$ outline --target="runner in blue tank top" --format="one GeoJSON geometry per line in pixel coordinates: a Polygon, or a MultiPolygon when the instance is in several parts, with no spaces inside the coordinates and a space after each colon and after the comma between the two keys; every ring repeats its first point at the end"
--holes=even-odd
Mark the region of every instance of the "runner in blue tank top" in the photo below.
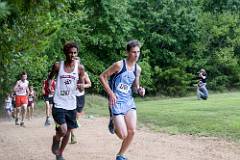
{"type": "Polygon", "coordinates": [[[136,123],[137,119],[135,102],[132,96],[133,91],[137,93],[141,96],[145,96],[145,89],[142,87],[140,87],[139,77],[140,77],[141,70],[140,66],[136,62],[138,61],[140,54],[140,44],[137,40],[133,40],[128,42],[126,50],[127,52],[127,58],[123,60],[116,62],[101,74],[99,78],[103,86],[109,97],[109,108],[112,115],[113,122],[114,126],[114,130],[117,136],[122,140],[122,144],[120,149],[116,157],[116,160],[127,160],[124,154],[128,148],[133,139],[136,129],[136,123]]]}

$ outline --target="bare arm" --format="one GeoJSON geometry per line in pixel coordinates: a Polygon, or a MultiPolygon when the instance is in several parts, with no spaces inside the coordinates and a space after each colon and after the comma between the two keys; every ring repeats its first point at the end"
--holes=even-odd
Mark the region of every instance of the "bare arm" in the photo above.
{"type": "Polygon", "coordinates": [[[45,95],[45,88],[44,90],[45,86],[45,81],[43,81],[42,88],[42,94],[45,95]]]}
{"type": "Polygon", "coordinates": [[[110,87],[108,83],[108,78],[115,73],[117,73],[120,69],[120,61],[115,63],[102,73],[100,74],[99,79],[104,88],[104,89],[107,93],[109,97],[109,105],[111,106],[115,104],[117,99],[116,95],[113,92],[110,87]]]}
{"type": "Polygon", "coordinates": [[[13,89],[15,93],[17,90],[19,81],[17,81],[13,89]]]}
{"type": "Polygon", "coordinates": [[[140,82],[141,68],[139,65],[137,65],[136,76],[133,86],[133,90],[134,92],[139,94],[140,96],[144,96],[145,94],[145,89],[144,88],[140,86],[140,82]]]}
{"type": "Polygon", "coordinates": [[[84,81],[84,88],[90,88],[91,86],[91,82],[89,77],[87,73],[88,72],[85,72],[84,81]]]}
{"type": "Polygon", "coordinates": [[[57,61],[52,67],[52,69],[50,73],[49,72],[48,81],[48,85],[49,93],[53,94],[52,93],[52,89],[51,86],[53,78],[57,75],[59,71],[60,65],[57,61]]]}

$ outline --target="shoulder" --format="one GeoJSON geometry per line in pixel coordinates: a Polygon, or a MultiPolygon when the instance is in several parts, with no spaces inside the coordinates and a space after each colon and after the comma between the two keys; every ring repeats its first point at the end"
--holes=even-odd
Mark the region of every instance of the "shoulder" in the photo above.
{"type": "Polygon", "coordinates": [[[118,61],[112,64],[112,68],[113,67],[119,70],[123,64],[123,60],[119,60],[121,61],[118,61]]]}
{"type": "Polygon", "coordinates": [[[140,65],[136,63],[136,71],[137,73],[141,73],[142,70],[140,66],[138,66],[140,65]]]}

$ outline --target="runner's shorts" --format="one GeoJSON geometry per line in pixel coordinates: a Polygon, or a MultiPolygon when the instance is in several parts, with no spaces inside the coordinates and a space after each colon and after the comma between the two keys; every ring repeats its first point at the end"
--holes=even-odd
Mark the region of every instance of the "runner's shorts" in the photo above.
{"type": "Polygon", "coordinates": [[[83,95],[81,96],[76,96],[77,104],[77,108],[76,109],[78,113],[82,112],[83,108],[84,108],[85,100],[85,96],[83,95]]]}
{"type": "Polygon", "coordinates": [[[67,124],[67,128],[69,129],[73,129],[78,127],[76,119],[76,109],[72,110],[67,110],[60,108],[56,108],[53,106],[52,110],[52,114],[53,118],[58,125],[61,125],[65,123],[67,124]]]}
{"type": "Polygon", "coordinates": [[[16,107],[19,107],[25,104],[27,105],[28,103],[28,97],[26,96],[16,96],[16,107]]]}

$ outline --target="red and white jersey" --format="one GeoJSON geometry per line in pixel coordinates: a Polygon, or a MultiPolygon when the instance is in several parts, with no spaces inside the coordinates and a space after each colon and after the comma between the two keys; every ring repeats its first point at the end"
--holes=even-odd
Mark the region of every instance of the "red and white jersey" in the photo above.
{"type": "Polygon", "coordinates": [[[26,96],[27,94],[27,92],[29,83],[26,79],[24,82],[22,80],[18,80],[20,81],[17,81],[17,86],[16,91],[15,91],[17,96],[26,96]]]}
{"type": "Polygon", "coordinates": [[[71,110],[76,109],[76,94],[77,82],[79,78],[78,71],[78,62],[76,61],[73,72],[69,73],[65,72],[64,67],[64,61],[61,61],[60,64],[60,68],[58,74],[55,88],[54,99],[54,107],[57,108],[62,108],[67,110],[71,110]]]}

